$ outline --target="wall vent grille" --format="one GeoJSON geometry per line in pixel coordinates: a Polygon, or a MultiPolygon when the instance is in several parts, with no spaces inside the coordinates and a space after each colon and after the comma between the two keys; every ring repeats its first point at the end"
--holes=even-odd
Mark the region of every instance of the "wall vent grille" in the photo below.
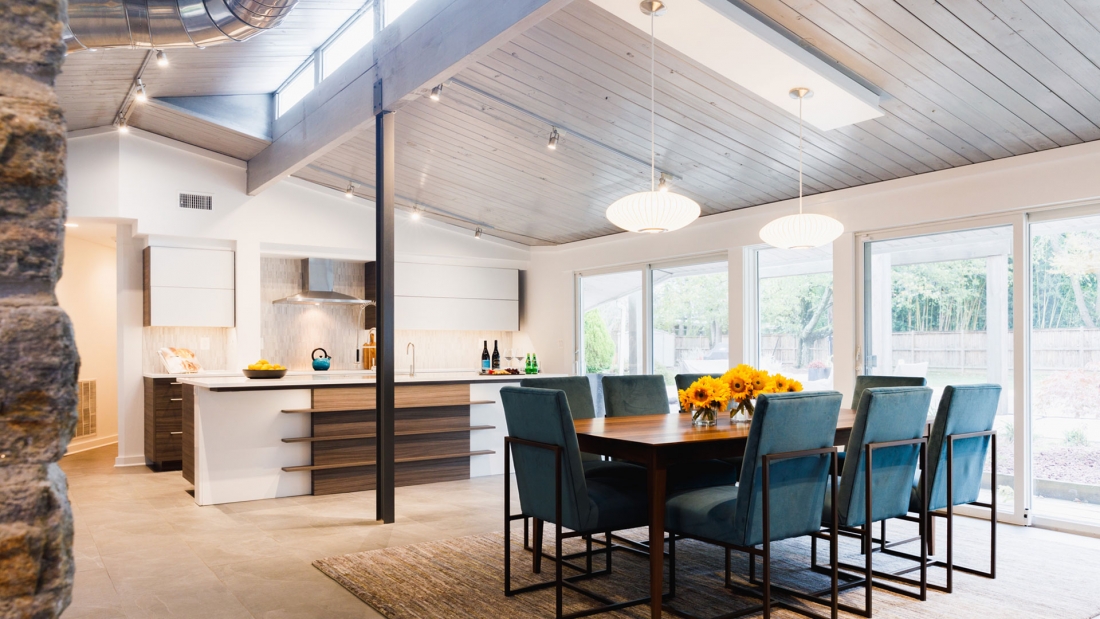
{"type": "Polygon", "coordinates": [[[180,208],[199,210],[212,211],[213,207],[212,202],[212,196],[208,195],[189,193],[179,193],[179,204],[180,208]]]}
{"type": "Polygon", "coordinates": [[[96,380],[80,380],[78,384],[78,420],[74,438],[96,435],[96,406],[96,380]]]}

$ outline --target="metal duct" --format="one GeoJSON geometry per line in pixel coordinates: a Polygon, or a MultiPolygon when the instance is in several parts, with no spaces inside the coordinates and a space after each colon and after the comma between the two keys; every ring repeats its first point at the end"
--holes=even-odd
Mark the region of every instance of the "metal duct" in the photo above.
{"type": "Polygon", "coordinates": [[[160,49],[217,45],[229,41],[244,41],[278,25],[293,8],[298,0],[69,0],[64,36],[68,53],[94,48],[137,48],[160,49]]]}

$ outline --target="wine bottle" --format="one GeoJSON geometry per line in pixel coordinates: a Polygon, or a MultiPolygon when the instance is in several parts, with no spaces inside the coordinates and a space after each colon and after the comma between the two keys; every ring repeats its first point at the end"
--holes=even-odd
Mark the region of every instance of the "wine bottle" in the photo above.
{"type": "Polygon", "coordinates": [[[498,344],[497,340],[494,340],[494,347],[491,358],[491,367],[494,371],[500,369],[500,356],[498,348],[498,344]]]}
{"type": "Polygon", "coordinates": [[[487,340],[483,342],[483,351],[481,357],[481,371],[484,373],[491,369],[491,360],[490,355],[487,348],[487,340]]]}

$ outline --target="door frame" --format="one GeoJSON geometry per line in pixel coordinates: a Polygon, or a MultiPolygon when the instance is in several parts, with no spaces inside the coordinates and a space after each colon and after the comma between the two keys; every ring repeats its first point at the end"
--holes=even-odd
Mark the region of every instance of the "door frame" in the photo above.
{"type": "MultiPolygon", "coordinates": [[[[1013,404],[1013,502],[1011,511],[1003,511],[1005,506],[998,508],[998,521],[1025,526],[1032,524],[1031,503],[1032,493],[1030,426],[1030,367],[1029,342],[1031,318],[1030,303],[1030,238],[1027,213],[1023,211],[996,215],[958,219],[949,221],[855,233],[856,253],[855,295],[856,349],[860,353],[858,365],[864,372],[870,352],[868,346],[871,326],[867,320],[867,308],[870,303],[869,244],[873,242],[987,228],[1012,226],[1012,252],[1011,256],[1013,293],[1012,297],[1013,323],[1012,381],[1014,393],[1013,404]]],[[[986,519],[990,518],[988,509],[960,506],[955,513],[986,519]]],[[[996,483],[991,483],[992,503],[996,505],[996,483]]]]}

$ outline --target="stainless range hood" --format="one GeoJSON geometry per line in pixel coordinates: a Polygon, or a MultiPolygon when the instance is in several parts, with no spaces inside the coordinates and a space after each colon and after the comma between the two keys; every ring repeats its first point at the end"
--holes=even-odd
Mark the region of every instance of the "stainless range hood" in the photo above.
{"type": "Polygon", "coordinates": [[[352,306],[364,306],[375,305],[374,301],[362,299],[334,291],[334,275],[335,265],[333,260],[313,258],[302,259],[302,292],[272,302],[278,304],[322,305],[322,304],[352,306]]]}

